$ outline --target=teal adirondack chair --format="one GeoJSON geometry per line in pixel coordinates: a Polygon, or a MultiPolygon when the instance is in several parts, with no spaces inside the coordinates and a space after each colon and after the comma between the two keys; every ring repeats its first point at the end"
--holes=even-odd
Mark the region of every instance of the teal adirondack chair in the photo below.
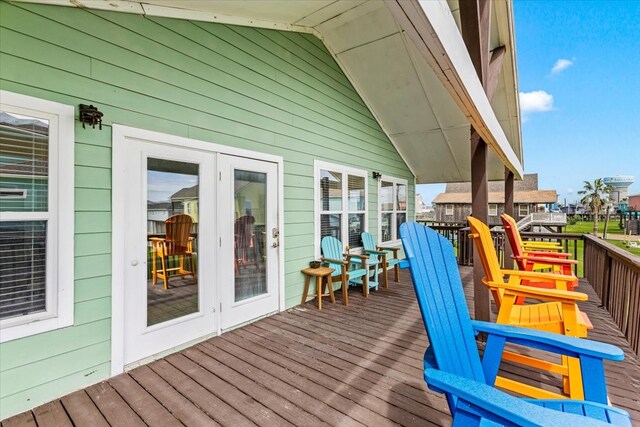
{"type": "Polygon", "coordinates": [[[470,320],[469,314],[452,245],[448,240],[430,228],[411,222],[401,225],[400,232],[419,305],[430,343],[424,357],[424,378],[431,389],[445,394],[455,426],[500,425],[545,426],[570,426],[613,425],[632,426],[628,412],[607,405],[607,396],[603,359],[622,360],[625,354],[619,348],[607,344],[530,329],[470,320]],[[525,399],[514,397],[493,387],[504,347],[507,342],[578,358],[582,366],[585,401],[562,399],[525,399]],[[488,334],[482,360],[479,355],[475,337],[478,332],[488,334]]]}
{"type": "Polygon", "coordinates": [[[388,288],[388,269],[394,268],[395,277],[395,281],[399,283],[399,274],[400,260],[397,255],[399,248],[377,246],[373,236],[367,232],[362,232],[361,237],[363,244],[364,252],[369,255],[371,260],[378,261],[378,257],[380,257],[380,262],[383,269],[383,287],[388,288]]]}
{"type": "Polygon", "coordinates": [[[343,304],[348,304],[348,296],[347,289],[350,284],[357,284],[362,285],[364,295],[367,296],[369,287],[368,276],[367,256],[357,255],[358,265],[354,262],[356,255],[352,255],[344,252],[344,247],[338,239],[330,236],[323,237],[321,243],[322,254],[321,261],[326,265],[334,270],[332,277],[332,282],[342,282],[343,304]]]}

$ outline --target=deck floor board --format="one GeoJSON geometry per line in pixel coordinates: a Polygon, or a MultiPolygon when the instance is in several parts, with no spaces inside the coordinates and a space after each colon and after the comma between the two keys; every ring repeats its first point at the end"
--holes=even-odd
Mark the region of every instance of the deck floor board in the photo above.
{"type": "MultiPolygon", "coordinates": [[[[446,403],[442,396],[428,390],[422,378],[422,355],[428,343],[408,273],[402,271],[400,284],[390,280],[389,288],[373,292],[366,299],[355,289],[350,290],[349,306],[342,306],[339,292],[336,305],[326,301],[321,312],[313,301],[224,334],[154,362],[3,421],[1,426],[116,425],[222,425],[245,426],[337,425],[341,426],[386,425],[449,425],[450,419],[446,403]]],[[[630,412],[634,423],[640,425],[640,363],[624,337],[587,283],[582,283],[578,290],[588,293],[590,300],[579,306],[588,315],[596,328],[588,334],[590,338],[618,345],[625,351],[625,362],[605,362],[609,395],[613,404],[630,412]]],[[[505,361],[501,370],[502,375],[555,391],[561,386],[560,378],[505,361]]],[[[470,310],[473,316],[472,275],[470,267],[460,267],[470,310]]]]}

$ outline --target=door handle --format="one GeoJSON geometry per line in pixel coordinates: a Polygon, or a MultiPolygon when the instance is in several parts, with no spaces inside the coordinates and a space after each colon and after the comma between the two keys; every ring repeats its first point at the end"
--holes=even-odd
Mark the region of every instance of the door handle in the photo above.
{"type": "Polygon", "coordinates": [[[276,248],[279,247],[279,240],[275,241],[272,245],[272,248],[276,248]]]}

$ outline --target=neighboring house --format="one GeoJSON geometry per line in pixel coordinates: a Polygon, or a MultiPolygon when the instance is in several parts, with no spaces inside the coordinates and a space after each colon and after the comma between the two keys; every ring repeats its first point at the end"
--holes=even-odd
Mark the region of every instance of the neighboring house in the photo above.
{"type": "Polygon", "coordinates": [[[171,201],[171,207],[172,213],[183,213],[191,216],[193,223],[198,223],[198,185],[188,188],[184,188],[173,194],[170,199],[171,201]]]}
{"type": "MultiPolygon", "coordinates": [[[[525,174],[523,180],[514,182],[514,216],[517,220],[536,212],[549,212],[557,202],[557,194],[555,190],[538,190],[538,174],[525,174]]],[[[438,195],[433,201],[436,206],[435,222],[461,223],[466,223],[466,217],[471,215],[471,188],[470,183],[452,183],[446,185],[445,192],[438,195]]],[[[490,181],[488,186],[489,196],[488,214],[489,218],[489,225],[501,225],[500,216],[504,211],[504,181],[490,181]]]]}
{"type": "MultiPolygon", "coordinates": [[[[27,210],[0,204],[0,244],[20,245],[32,264],[22,270],[20,284],[11,275],[0,276],[1,302],[17,310],[0,312],[0,419],[112,376],[186,345],[300,304],[304,280],[299,270],[320,256],[320,239],[329,232],[357,250],[360,232],[367,231],[385,245],[399,245],[399,224],[415,217],[415,183],[456,182],[470,180],[469,149],[470,122],[489,146],[487,174],[491,180],[504,176],[505,166],[519,178],[523,172],[511,2],[492,1],[490,49],[505,46],[495,92],[490,103],[460,34],[457,1],[335,1],[185,2],[177,0],[86,2],[25,2],[0,0],[1,29],[0,108],[11,117],[47,123],[46,137],[23,139],[19,158],[11,163],[37,171],[46,160],[48,175],[32,173],[33,183],[49,201],[27,210]],[[197,219],[197,280],[187,281],[193,302],[187,317],[168,309],[172,321],[152,322],[147,318],[155,299],[147,298],[149,224],[175,212],[149,203],[171,198],[197,219]],[[253,258],[265,268],[234,260],[237,217],[255,222],[253,232],[260,235],[266,251],[253,258]],[[104,113],[101,130],[78,121],[79,104],[91,104],[104,113]],[[167,177],[167,185],[155,183],[146,179],[155,173],[167,177]],[[5,288],[24,286],[19,297],[4,293],[5,288]],[[193,190],[197,182],[197,199],[184,194],[193,190]],[[328,192],[323,177],[332,177],[328,192]]],[[[0,132],[0,152],[4,163],[15,139],[9,131],[0,132]]],[[[156,296],[172,295],[172,303],[182,304],[181,296],[171,294],[171,280],[168,291],[155,287],[156,296]]],[[[0,269],[11,268],[13,260],[0,256],[0,269]]]]}
{"type": "Polygon", "coordinates": [[[172,214],[171,203],[167,202],[157,202],[147,201],[147,234],[154,234],[165,233],[165,222],[172,214]]]}
{"type": "Polygon", "coordinates": [[[628,196],[628,204],[627,211],[631,211],[632,210],[637,212],[640,211],[640,194],[636,194],[628,196]]]}

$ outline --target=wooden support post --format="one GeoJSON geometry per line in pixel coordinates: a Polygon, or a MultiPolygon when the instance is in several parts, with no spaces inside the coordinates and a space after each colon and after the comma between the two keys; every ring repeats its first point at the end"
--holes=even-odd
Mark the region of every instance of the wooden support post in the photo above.
{"type": "MultiPolygon", "coordinates": [[[[504,213],[514,217],[514,174],[512,171],[505,167],[505,200],[504,213]]],[[[513,268],[513,262],[512,258],[513,253],[510,245],[506,241],[504,244],[504,268],[510,269],[513,268]]]]}
{"type": "MultiPolygon", "coordinates": [[[[476,131],[472,128],[471,133],[471,183],[472,205],[472,215],[484,223],[488,223],[488,191],[487,168],[487,145],[480,137],[476,131]]],[[[474,260],[473,272],[474,280],[474,318],[477,320],[490,321],[490,308],[489,291],[482,281],[485,274],[478,251],[474,250],[473,258],[474,260]]]]}

